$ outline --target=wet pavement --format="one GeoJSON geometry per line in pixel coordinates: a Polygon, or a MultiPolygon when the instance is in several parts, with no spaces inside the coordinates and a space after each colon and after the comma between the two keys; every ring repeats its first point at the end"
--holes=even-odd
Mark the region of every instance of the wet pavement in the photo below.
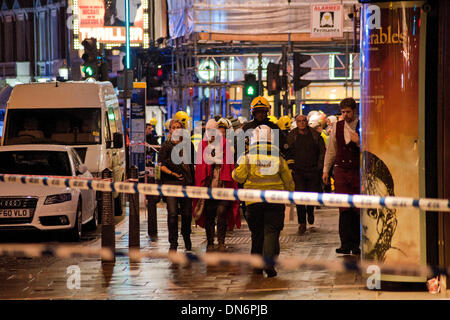
{"type": "MultiPolygon", "coordinates": [[[[54,257],[30,258],[1,256],[0,261],[0,299],[52,300],[57,299],[101,300],[105,299],[126,300],[305,300],[398,300],[425,300],[448,299],[448,293],[432,294],[424,290],[418,291],[397,291],[369,290],[366,286],[366,279],[356,272],[338,272],[325,269],[304,268],[297,270],[289,270],[278,268],[278,277],[272,278],[253,274],[250,265],[230,265],[208,266],[202,262],[185,265],[173,264],[169,259],[155,259],[145,258],[136,263],[130,261],[127,256],[116,256],[116,263],[101,263],[100,258],[85,257],[65,259],[54,257]],[[80,270],[80,280],[78,288],[73,281],[73,270],[80,270]]],[[[280,238],[281,248],[281,257],[299,257],[331,261],[342,261],[344,257],[335,253],[335,249],[339,246],[338,225],[338,209],[316,209],[314,226],[309,226],[306,235],[298,236],[296,218],[288,215],[280,238]]],[[[153,252],[168,252],[169,247],[166,223],[167,216],[164,204],[160,203],[158,207],[158,239],[149,239],[147,232],[147,213],[145,208],[141,208],[140,223],[140,244],[142,249],[153,252]]],[[[250,253],[250,234],[246,221],[242,219],[243,224],[241,228],[227,233],[226,244],[230,253],[250,253]]],[[[126,217],[116,224],[116,250],[122,252],[128,252],[128,218],[126,217]]],[[[193,225],[192,232],[192,252],[200,254],[204,254],[206,245],[204,229],[193,225]]],[[[86,235],[80,245],[101,248],[100,228],[86,235]]],[[[37,241],[58,245],[58,240],[51,238],[37,241]]],[[[184,244],[180,234],[178,252],[184,252],[184,244]]],[[[357,259],[348,255],[345,259],[357,259]]]]}

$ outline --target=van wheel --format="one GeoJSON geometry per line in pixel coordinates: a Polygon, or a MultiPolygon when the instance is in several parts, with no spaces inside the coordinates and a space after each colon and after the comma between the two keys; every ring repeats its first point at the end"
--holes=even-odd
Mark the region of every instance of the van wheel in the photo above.
{"type": "Polygon", "coordinates": [[[121,193],[115,198],[114,199],[114,215],[117,216],[121,216],[123,212],[123,202],[124,204],[123,198],[123,194],[121,193]]]}

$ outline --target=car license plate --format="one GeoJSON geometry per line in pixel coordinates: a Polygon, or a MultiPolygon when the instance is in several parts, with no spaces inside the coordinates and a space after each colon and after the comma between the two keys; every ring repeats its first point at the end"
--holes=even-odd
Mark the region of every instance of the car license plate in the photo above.
{"type": "Polygon", "coordinates": [[[24,218],[31,217],[32,209],[0,209],[0,219],[3,218],[24,218]]]}

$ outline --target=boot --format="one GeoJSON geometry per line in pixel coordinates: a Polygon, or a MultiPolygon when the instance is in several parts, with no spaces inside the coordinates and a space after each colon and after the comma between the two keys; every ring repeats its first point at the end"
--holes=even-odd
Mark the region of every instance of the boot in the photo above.
{"type": "Polygon", "coordinates": [[[305,234],[306,230],[306,223],[304,224],[300,224],[298,228],[298,234],[301,235],[305,234]]]}
{"type": "Polygon", "coordinates": [[[222,253],[227,251],[227,249],[224,243],[219,243],[218,246],[217,250],[218,252],[222,252],[222,253]]]}
{"type": "Polygon", "coordinates": [[[268,278],[276,277],[277,275],[277,273],[275,269],[274,268],[271,268],[263,270],[266,272],[268,278]]]}
{"type": "Polygon", "coordinates": [[[309,224],[312,225],[314,224],[314,213],[308,213],[307,218],[309,224]]]}
{"type": "Polygon", "coordinates": [[[205,225],[206,236],[207,240],[207,245],[206,252],[210,252],[214,251],[214,243],[215,231],[215,227],[214,223],[211,223],[211,221],[207,221],[205,225]]]}
{"type": "Polygon", "coordinates": [[[192,247],[191,238],[190,240],[190,235],[186,235],[188,236],[183,236],[186,251],[191,251],[192,247]]]}

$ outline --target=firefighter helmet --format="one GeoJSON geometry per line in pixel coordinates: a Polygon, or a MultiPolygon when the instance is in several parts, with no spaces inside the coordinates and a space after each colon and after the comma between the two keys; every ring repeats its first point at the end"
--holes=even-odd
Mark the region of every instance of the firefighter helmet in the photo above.
{"type": "Polygon", "coordinates": [[[184,128],[188,128],[188,124],[189,118],[188,114],[184,111],[179,111],[175,114],[174,119],[180,120],[183,123],[184,127],[184,128]]]}
{"type": "Polygon", "coordinates": [[[277,120],[278,121],[276,117],[272,115],[269,115],[268,117],[269,121],[275,124],[277,124],[277,120]]]}
{"type": "Polygon", "coordinates": [[[278,127],[282,130],[289,130],[291,126],[291,120],[290,116],[286,115],[280,117],[277,123],[278,127]]]}
{"type": "Polygon", "coordinates": [[[255,98],[254,98],[251,103],[251,112],[253,115],[253,112],[260,109],[265,109],[268,113],[270,110],[270,105],[268,101],[264,98],[265,97],[259,96],[255,98]]]}

